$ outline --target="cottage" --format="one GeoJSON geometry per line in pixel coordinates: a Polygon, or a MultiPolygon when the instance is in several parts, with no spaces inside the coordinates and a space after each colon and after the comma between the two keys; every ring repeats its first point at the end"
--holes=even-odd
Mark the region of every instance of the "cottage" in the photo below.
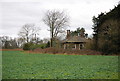
{"type": "Polygon", "coordinates": [[[65,40],[63,40],[63,45],[64,49],[77,49],[78,50],[86,48],[85,47],[85,43],[86,45],[87,39],[86,38],[81,36],[81,35],[78,34],[77,36],[71,36],[70,33],[71,33],[70,30],[67,30],[67,35],[65,40]]]}

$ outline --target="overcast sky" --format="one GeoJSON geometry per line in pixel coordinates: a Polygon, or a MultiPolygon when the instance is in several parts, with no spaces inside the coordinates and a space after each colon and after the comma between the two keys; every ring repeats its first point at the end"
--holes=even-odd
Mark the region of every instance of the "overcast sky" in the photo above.
{"type": "Polygon", "coordinates": [[[63,10],[67,12],[67,13],[70,17],[70,27],[66,29],[74,30],[78,27],[84,27],[87,33],[90,35],[93,33],[92,28],[92,18],[94,15],[96,16],[102,12],[107,12],[114,8],[114,6],[118,4],[119,0],[18,0],[0,0],[0,36],[6,35],[9,36],[13,37],[17,37],[19,35],[17,35],[22,26],[27,23],[35,23],[38,28],[39,26],[41,30],[40,32],[40,36],[38,36],[42,39],[43,38],[49,37],[49,31],[46,30],[50,28],[48,27],[43,23],[42,19],[44,15],[44,13],[48,10],[56,9],[57,10],[63,10]]]}

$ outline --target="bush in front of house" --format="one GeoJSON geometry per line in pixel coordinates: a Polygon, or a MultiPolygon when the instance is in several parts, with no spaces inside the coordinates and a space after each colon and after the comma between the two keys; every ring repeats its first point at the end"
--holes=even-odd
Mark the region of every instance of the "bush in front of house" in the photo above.
{"type": "Polygon", "coordinates": [[[101,55],[101,53],[97,51],[91,50],[81,49],[83,50],[76,50],[66,49],[58,48],[60,49],[57,48],[52,47],[48,48],[42,49],[37,48],[39,49],[34,49],[33,52],[47,53],[50,54],[69,54],[69,55],[73,54],[77,54],[80,55],[78,54],[83,55],[101,55]]]}

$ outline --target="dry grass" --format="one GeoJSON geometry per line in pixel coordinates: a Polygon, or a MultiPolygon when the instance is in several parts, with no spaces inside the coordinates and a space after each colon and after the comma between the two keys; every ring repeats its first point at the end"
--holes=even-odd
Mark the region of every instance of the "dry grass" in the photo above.
{"type": "Polygon", "coordinates": [[[22,49],[0,49],[0,51],[22,51],[22,49]]]}
{"type": "Polygon", "coordinates": [[[101,55],[101,53],[97,51],[89,50],[84,50],[86,49],[82,50],[67,50],[61,49],[51,48],[47,48],[45,49],[36,49],[32,51],[29,51],[29,53],[45,53],[54,54],[58,54],[71,55],[101,55]]]}

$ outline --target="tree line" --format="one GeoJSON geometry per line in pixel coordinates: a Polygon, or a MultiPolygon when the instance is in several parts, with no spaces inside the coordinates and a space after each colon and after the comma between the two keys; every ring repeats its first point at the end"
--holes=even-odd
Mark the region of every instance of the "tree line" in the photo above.
{"type": "Polygon", "coordinates": [[[96,50],[103,52],[105,54],[120,53],[120,5],[119,3],[116,7],[115,5],[115,8],[111,10],[107,13],[102,13],[97,16],[99,17],[95,17],[94,15],[93,20],[93,24],[94,22],[93,27],[94,32],[93,37],[93,49],[96,50]]]}

